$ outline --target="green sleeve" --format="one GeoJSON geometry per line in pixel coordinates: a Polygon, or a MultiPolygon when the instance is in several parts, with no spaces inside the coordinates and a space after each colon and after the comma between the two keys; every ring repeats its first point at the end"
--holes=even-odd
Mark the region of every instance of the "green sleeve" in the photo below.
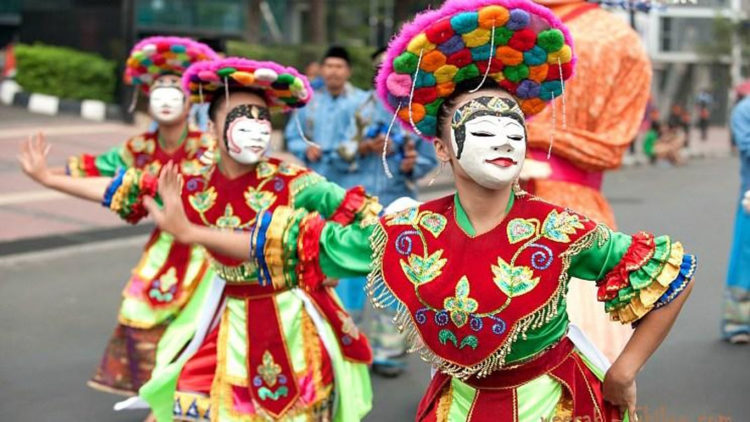
{"type": "Polygon", "coordinates": [[[129,165],[123,157],[123,146],[118,146],[112,148],[106,152],[97,156],[96,157],[94,163],[101,176],[113,177],[118,168],[129,168],[129,165]]]}
{"type": "Polygon", "coordinates": [[[320,240],[320,256],[319,260],[321,268],[326,276],[333,278],[343,278],[365,276],[370,272],[370,267],[372,252],[370,241],[370,236],[376,224],[364,226],[360,224],[352,224],[345,226],[330,221],[323,229],[320,240]]]}
{"type": "Polygon", "coordinates": [[[597,281],[602,279],[622,258],[630,246],[632,238],[628,235],[618,232],[614,232],[608,229],[597,229],[595,230],[606,230],[593,235],[597,237],[590,247],[571,257],[571,261],[568,273],[573,277],[591,281],[597,281]]]}
{"type": "Polygon", "coordinates": [[[346,194],[346,190],[334,183],[327,180],[321,176],[315,173],[308,173],[301,176],[299,181],[295,181],[301,186],[299,191],[294,195],[294,204],[295,208],[303,208],[312,211],[318,211],[324,218],[328,218],[335,212],[342,202],[346,194]]]}

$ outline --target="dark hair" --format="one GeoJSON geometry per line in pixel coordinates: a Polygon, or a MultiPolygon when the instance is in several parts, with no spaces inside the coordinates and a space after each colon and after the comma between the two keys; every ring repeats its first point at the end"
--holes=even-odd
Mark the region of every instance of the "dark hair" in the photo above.
{"type": "MultiPolygon", "coordinates": [[[[436,136],[445,140],[443,129],[443,124],[446,119],[451,120],[450,110],[456,105],[457,98],[466,93],[476,88],[482,82],[480,77],[468,79],[458,83],[455,89],[444,101],[438,109],[436,127],[436,136]]],[[[480,89],[493,89],[504,90],[494,79],[488,78],[482,84],[480,89]]],[[[523,120],[519,120],[512,113],[507,116],[517,120],[525,128],[525,124],[523,120]]],[[[460,156],[460,152],[455,152],[460,156]]]]}
{"type": "MultiPolygon", "coordinates": [[[[223,88],[219,88],[214,94],[212,98],[209,103],[208,114],[211,121],[215,121],[216,114],[221,104],[222,104],[226,101],[225,97],[225,93],[223,88]]],[[[255,88],[243,87],[237,87],[235,88],[230,88],[229,94],[243,92],[257,95],[265,100],[267,100],[265,93],[263,90],[255,88]]]]}
{"type": "Polygon", "coordinates": [[[322,64],[328,58],[338,58],[342,59],[346,61],[347,65],[351,65],[351,60],[348,51],[343,47],[334,45],[329,48],[326,52],[321,61],[322,64]]]}

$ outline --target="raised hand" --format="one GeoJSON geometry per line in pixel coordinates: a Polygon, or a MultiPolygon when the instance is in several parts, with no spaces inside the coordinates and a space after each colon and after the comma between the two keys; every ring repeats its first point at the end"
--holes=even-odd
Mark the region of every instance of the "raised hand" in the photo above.
{"type": "Polygon", "coordinates": [[[144,204],[157,225],[164,231],[173,235],[177,241],[184,243],[190,243],[191,230],[195,227],[189,221],[184,211],[181,195],[182,189],[182,177],[173,163],[170,162],[162,168],[159,178],[158,189],[159,195],[162,201],[161,209],[154,199],[150,197],[144,198],[144,204]]]}
{"type": "Polygon", "coordinates": [[[18,158],[22,171],[33,180],[43,185],[46,185],[51,174],[50,170],[47,165],[47,156],[50,150],[50,145],[47,144],[41,132],[36,135],[29,136],[26,140],[21,143],[18,158]]]}

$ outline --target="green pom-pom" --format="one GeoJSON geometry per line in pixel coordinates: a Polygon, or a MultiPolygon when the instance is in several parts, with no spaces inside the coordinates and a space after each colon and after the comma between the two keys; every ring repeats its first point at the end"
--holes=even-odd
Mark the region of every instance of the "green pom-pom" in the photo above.
{"type": "Polygon", "coordinates": [[[529,73],[529,68],[524,64],[520,64],[516,66],[506,66],[503,71],[506,78],[512,82],[517,83],[524,79],[528,77],[529,73]]]}
{"type": "Polygon", "coordinates": [[[286,73],[282,73],[284,74],[280,74],[276,82],[277,83],[284,83],[290,85],[294,82],[294,78],[295,79],[293,75],[286,73]]]}
{"type": "Polygon", "coordinates": [[[431,115],[437,115],[441,105],[442,105],[444,101],[443,97],[423,106],[425,107],[426,114],[431,115]]]}
{"type": "Polygon", "coordinates": [[[217,71],[217,75],[223,78],[228,76],[236,72],[238,70],[232,67],[226,67],[217,71]]]}
{"type": "Polygon", "coordinates": [[[465,80],[475,78],[481,75],[477,65],[472,63],[458,70],[454,78],[454,83],[459,83],[465,80]]]}
{"type": "Polygon", "coordinates": [[[300,91],[304,89],[304,85],[303,81],[299,78],[295,77],[293,81],[290,85],[290,90],[295,91],[300,91]]]}
{"type": "Polygon", "coordinates": [[[512,36],[513,36],[514,32],[506,27],[502,27],[498,28],[495,28],[494,43],[495,47],[499,46],[506,45],[512,36]]]}
{"type": "Polygon", "coordinates": [[[419,130],[425,134],[430,135],[434,134],[436,131],[437,120],[436,117],[429,115],[425,115],[423,119],[418,123],[417,122],[416,126],[419,130]]]}
{"type": "Polygon", "coordinates": [[[417,67],[418,56],[409,52],[405,52],[400,55],[394,59],[393,64],[393,68],[397,73],[408,74],[413,74],[417,67]]]}
{"type": "Polygon", "coordinates": [[[539,33],[537,39],[537,44],[547,52],[555,52],[559,50],[563,47],[564,43],[564,36],[562,32],[558,29],[549,29],[539,33]]]}
{"type": "Polygon", "coordinates": [[[286,104],[291,105],[293,105],[297,103],[298,101],[299,100],[295,97],[279,97],[278,99],[286,104]]]}
{"type": "Polygon", "coordinates": [[[147,67],[148,71],[148,73],[154,74],[155,75],[160,73],[161,71],[161,70],[158,66],[154,65],[152,65],[147,67]]]}

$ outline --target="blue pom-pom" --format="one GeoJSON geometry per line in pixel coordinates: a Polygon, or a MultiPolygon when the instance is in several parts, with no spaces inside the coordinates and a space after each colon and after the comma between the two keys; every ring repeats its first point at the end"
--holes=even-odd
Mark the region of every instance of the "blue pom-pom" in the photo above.
{"type": "Polygon", "coordinates": [[[557,80],[552,81],[546,81],[542,83],[540,91],[539,97],[546,101],[548,101],[558,97],[562,94],[562,84],[557,80]]]}
{"type": "Polygon", "coordinates": [[[534,46],[532,49],[528,50],[523,53],[525,63],[530,66],[535,66],[544,64],[547,60],[547,52],[542,48],[538,46],[534,46]]]}
{"type": "Polygon", "coordinates": [[[436,133],[436,127],[437,121],[435,117],[429,115],[425,115],[423,119],[415,126],[423,133],[430,135],[436,133]]]}
{"type": "Polygon", "coordinates": [[[510,16],[509,20],[505,26],[513,31],[523,29],[529,24],[530,19],[530,15],[525,11],[521,9],[515,9],[510,12],[510,16]]]}
{"type": "Polygon", "coordinates": [[[478,12],[463,12],[451,18],[450,22],[452,27],[458,34],[462,34],[467,33],[472,31],[478,27],[478,12]]]}
{"type": "Polygon", "coordinates": [[[441,52],[447,56],[449,56],[465,48],[464,41],[460,35],[453,35],[453,36],[437,47],[441,52]]]}
{"type": "Polygon", "coordinates": [[[423,72],[419,72],[416,79],[416,88],[427,87],[431,87],[437,84],[435,77],[432,73],[423,72]]]}
{"type": "Polygon", "coordinates": [[[540,85],[536,82],[526,79],[518,85],[516,92],[516,96],[520,98],[531,98],[538,97],[540,93],[540,85]]]}
{"type": "Polygon", "coordinates": [[[490,50],[490,45],[489,43],[471,49],[471,53],[473,61],[485,61],[489,60],[491,51],[490,50]]]}

